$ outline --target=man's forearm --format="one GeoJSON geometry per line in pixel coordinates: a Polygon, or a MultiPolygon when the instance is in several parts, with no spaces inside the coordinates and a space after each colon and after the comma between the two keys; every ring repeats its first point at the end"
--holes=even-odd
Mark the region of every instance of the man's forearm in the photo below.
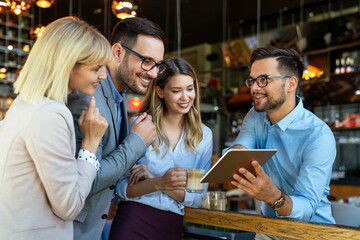
{"type": "Polygon", "coordinates": [[[146,147],[143,143],[139,136],[133,134],[129,134],[119,146],[107,156],[101,159],[100,163],[101,167],[96,178],[95,178],[92,189],[90,195],[98,193],[98,192],[115,184],[141,157],[145,155],[146,147]]]}

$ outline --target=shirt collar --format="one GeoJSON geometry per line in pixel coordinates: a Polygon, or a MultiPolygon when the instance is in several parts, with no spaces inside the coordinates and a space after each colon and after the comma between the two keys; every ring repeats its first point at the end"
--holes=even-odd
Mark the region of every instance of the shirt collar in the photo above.
{"type": "Polygon", "coordinates": [[[114,85],[109,73],[106,67],[105,67],[107,78],[107,80],[109,83],[113,98],[115,102],[122,102],[124,98],[124,95],[126,91],[124,91],[118,92],[114,85]]]}
{"type": "MultiPolygon", "coordinates": [[[[286,131],[286,130],[289,126],[296,118],[299,113],[304,109],[302,101],[300,97],[296,96],[296,107],[287,115],[277,123],[274,125],[277,125],[282,131],[286,131]]],[[[266,123],[271,126],[270,122],[268,118],[265,118],[266,123]]]]}

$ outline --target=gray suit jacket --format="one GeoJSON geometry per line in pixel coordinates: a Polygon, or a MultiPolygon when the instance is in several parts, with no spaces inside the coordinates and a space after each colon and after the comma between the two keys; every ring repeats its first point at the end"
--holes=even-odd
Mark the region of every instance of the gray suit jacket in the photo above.
{"type": "MultiPolygon", "coordinates": [[[[96,105],[102,114],[110,124],[103,137],[96,154],[101,164],[101,168],[96,177],[93,183],[91,191],[86,200],[84,207],[74,222],[74,239],[92,240],[99,240],[105,223],[116,183],[120,177],[124,175],[126,171],[134,165],[136,161],[144,155],[146,151],[146,147],[142,139],[136,134],[128,134],[128,128],[127,115],[123,101],[122,106],[122,119],[119,140],[116,136],[116,118],[113,98],[108,80],[101,80],[96,89],[94,96],[96,101],[96,105]]],[[[90,96],[79,93],[79,94],[69,96],[68,102],[68,106],[73,114],[75,125],[77,150],[80,148],[82,137],[77,122],[82,110],[87,109],[89,104],[90,96]]]]}

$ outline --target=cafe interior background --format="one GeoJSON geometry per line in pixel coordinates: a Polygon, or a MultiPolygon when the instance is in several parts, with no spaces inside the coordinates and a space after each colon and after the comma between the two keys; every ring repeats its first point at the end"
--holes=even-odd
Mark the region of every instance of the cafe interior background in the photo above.
{"type": "MultiPolygon", "coordinates": [[[[201,109],[203,122],[212,129],[214,137],[214,148],[213,163],[221,156],[221,150],[234,141],[241,128],[243,118],[252,105],[251,96],[243,81],[249,74],[249,63],[251,51],[256,47],[268,45],[293,48],[300,52],[305,62],[305,69],[298,94],[303,99],[305,107],[314,113],[331,127],[336,138],[337,156],[334,164],[329,198],[337,203],[345,203],[352,208],[348,211],[341,208],[341,214],[350,219],[345,224],[360,227],[359,220],[354,222],[355,216],[359,217],[360,205],[360,21],[360,0],[278,0],[274,1],[246,0],[128,0],[121,1],[98,0],[0,0],[0,120],[4,118],[15,96],[12,85],[19,73],[34,42],[48,23],[58,18],[69,15],[78,16],[96,27],[109,39],[113,25],[125,17],[145,17],[159,24],[167,35],[166,56],[178,55],[190,62],[197,70],[201,88],[201,109]]],[[[227,209],[234,211],[255,211],[255,202],[248,196],[233,189],[229,183],[215,183],[210,185],[210,190],[229,191],[227,209]]],[[[139,109],[143,96],[127,92],[127,103],[129,116],[139,109]]]]}

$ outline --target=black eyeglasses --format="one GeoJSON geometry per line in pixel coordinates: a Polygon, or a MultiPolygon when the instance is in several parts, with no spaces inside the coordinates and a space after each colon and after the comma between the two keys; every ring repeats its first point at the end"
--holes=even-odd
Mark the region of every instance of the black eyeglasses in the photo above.
{"type": "Polygon", "coordinates": [[[292,76],[276,76],[266,75],[262,75],[256,78],[252,78],[250,77],[245,80],[245,85],[249,88],[256,82],[259,87],[262,88],[266,87],[268,85],[269,79],[274,78],[278,79],[285,78],[289,78],[292,76]]]}
{"type": "Polygon", "coordinates": [[[138,57],[142,60],[141,64],[141,68],[146,71],[149,71],[156,67],[158,68],[158,74],[162,73],[166,68],[166,64],[164,62],[156,63],[153,59],[145,57],[131,49],[123,45],[121,46],[133,54],[138,57]]]}

